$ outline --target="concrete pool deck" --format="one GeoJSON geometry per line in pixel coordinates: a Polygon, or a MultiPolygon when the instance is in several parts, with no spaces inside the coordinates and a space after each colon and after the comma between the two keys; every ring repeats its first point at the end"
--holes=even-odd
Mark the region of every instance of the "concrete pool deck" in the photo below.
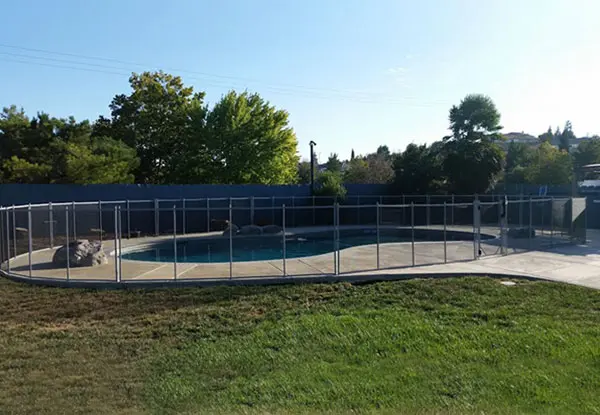
{"type": "MultiPolygon", "coordinates": [[[[284,277],[283,260],[234,262],[231,270],[234,277],[230,280],[230,263],[168,263],[121,260],[121,282],[128,286],[147,286],[155,284],[173,285],[176,272],[178,284],[208,285],[214,283],[269,283],[299,281],[359,281],[459,275],[491,275],[509,277],[537,278],[574,284],[600,289],[600,232],[588,231],[589,241],[586,245],[558,245],[549,250],[543,246],[548,237],[536,237],[534,251],[524,251],[523,240],[512,247],[509,243],[509,256],[499,256],[499,241],[495,239],[482,241],[483,257],[474,261],[473,241],[451,241],[447,242],[446,257],[448,263],[444,263],[444,242],[415,242],[415,267],[412,266],[412,244],[408,242],[380,244],[380,270],[377,269],[376,257],[377,245],[366,245],[347,248],[340,251],[340,275],[334,275],[334,253],[286,260],[284,277]]],[[[56,248],[36,251],[31,254],[31,269],[32,281],[54,285],[65,285],[68,270],[53,267],[51,261],[56,248]]],[[[77,286],[106,286],[115,281],[115,269],[114,256],[110,256],[109,263],[98,267],[71,268],[69,272],[70,284],[77,286]]],[[[29,280],[29,254],[10,259],[11,278],[29,280]]],[[[146,238],[123,240],[122,247],[124,251],[137,246],[172,240],[172,235],[146,238]]],[[[211,237],[219,234],[182,235],[181,239],[211,237]]],[[[485,227],[480,232],[496,236],[499,228],[485,227]]],[[[293,230],[297,232],[328,230],[332,228],[311,228],[293,230]]],[[[114,241],[105,241],[105,248],[108,253],[114,249],[114,241]]],[[[466,231],[473,228],[453,226],[447,230],[466,231]]],[[[552,241],[561,242],[557,234],[552,241]]]]}

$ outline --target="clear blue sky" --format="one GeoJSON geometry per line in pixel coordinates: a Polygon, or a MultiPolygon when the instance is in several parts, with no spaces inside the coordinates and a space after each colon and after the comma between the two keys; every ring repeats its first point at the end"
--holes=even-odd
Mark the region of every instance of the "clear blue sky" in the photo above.
{"type": "Polygon", "coordinates": [[[504,131],[523,131],[537,135],[570,119],[577,135],[600,132],[600,1],[529,0],[422,0],[284,0],[157,1],[153,0],[55,1],[22,0],[2,2],[0,39],[0,105],[17,104],[31,114],[43,110],[57,116],[95,119],[99,114],[109,114],[108,105],[116,93],[128,93],[128,73],[161,68],[182,76],[185,83],[207,92],[207,100],[212,103],[230,88],[257,91],[276,106],[287,110],[299,140],[299,151],[304,158],[308,155],[308,141],[314,140],[322,160],[335,151],[347,159],[353,147],[358,154],[374,151],[380,143],[399,151],[411,142],[430,143],[446,135],[448,109],[468,93],[490,94],[501,112],[504,131]],[[70,56],[15,49],[6,46],[39,49],[76,55],[70,56]],[[114,61],[83,59],[83,55],[142,64],[125,64],[114,61]]]}

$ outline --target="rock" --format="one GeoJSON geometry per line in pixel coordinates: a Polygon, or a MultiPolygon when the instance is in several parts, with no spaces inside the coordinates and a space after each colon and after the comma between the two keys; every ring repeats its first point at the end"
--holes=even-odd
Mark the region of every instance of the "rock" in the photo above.
{"type": "Polygon", "coordinates": [[[262,233],[265,234],[278,234],[282,233],[282,229],[280,226],[276,225],[267,225],[262,227],[262,233]]]}
{"type": "Polygon", "coordinates": [[[69,266],[75,267],[92,266],[96,266],[109,263],[100,241],[91,242],[87,240],[78,240],[62,247],[57,250],[54,255],[52,260],[53,264],[57,266],[66,267],[67,263],[67,254],[69,259],[69,266]]]}
{"type": "Polygon", "coordinates": [[[233,224],[230,225],[229,224],[225,230],[224,230],[222,235],[225,236],[229,236],[230,234],[230,230],[233,235],[236,235],[239,231],[239,229],[237,225],[233,224]]]}
{"type": "Polygon", "coordinates": [[[210,225],[211,232],[212,231],[223,231],[228,228],[229,222],[228,220],[224,220],[212,219],[210,225]]]}
{"type": "Polygon", "coordinates": [[[256,225],[245,225],[247,226],[243,226],[239,231],[239,235],[261,235],[262,233],[262,228],[256,225]]]}
{"type": "Polygon", "coordinates": [[[530,237],[535,237],[535,228],[524,227],[522,228],[510,228],[508,231],[508,237],[516,239],[527,239],[530,237]]]}

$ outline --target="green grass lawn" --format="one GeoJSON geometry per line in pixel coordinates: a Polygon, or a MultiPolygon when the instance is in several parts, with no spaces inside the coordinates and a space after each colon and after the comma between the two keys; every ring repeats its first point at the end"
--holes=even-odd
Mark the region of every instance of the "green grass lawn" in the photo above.
{"type": "Polygon", "coordinates": [[[364,285],[336,284],[258,287],[232,287],[138,291],[93,291],[40,288],[0,280],[0,413],[123,413],[356,413],[375,412],[421,414],[446,413],[600,413],[600,292],[579,287],[541,282],[518,281],[517,286],[505,286],[489,278],[454,278],[404,281],[364,285]]]}

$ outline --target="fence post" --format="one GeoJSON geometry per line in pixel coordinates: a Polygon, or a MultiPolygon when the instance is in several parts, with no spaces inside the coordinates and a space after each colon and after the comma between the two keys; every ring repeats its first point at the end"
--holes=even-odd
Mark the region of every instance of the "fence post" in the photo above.
{"type": "Polygon", "coordinates": [[[286,211],[285,204],[283,204],[282,207],[282,230],[283,238],[282,242],[283,264],[283,277],[287,276],[286,263],[286,211]]]}
{"type": "Polygon", "coordinates": [[[65,227],[66,243],[65,247],[66,251],[66,278],[68,283],[70,279],[70,259],[69,244],[70,246],[69,239],[69,219],[70,221],[69,212],[69,207],[65,205],[65,227]]]}
{"type": "Polygon", "coordinates": [[[339,275],[341,271],[340,254],[340,230],[339,228],[340,224],[339,203],[335,202],[336,216],[336,230],[337,228],[336,237],[336,247],[337,255],[336,259],[337,265],[337,274],[339,275]]]}
{"type": "Polygon", "coordinates": [[[52,202],[49,202],[48,207],[48,212],[49,232],[50,244],[50,248],[54,248],[54,239],[53,210],[52,202]]]}
{"type": "Polygon", "coordinates": [[[118,262],[117,284],[122,281],[122,263],[121,259],[122,251],[122,209],[119,204],[117,211],[118,212],[117,219],[118,244],[115,253],[115,258],[118,262]]]}
{"type": "Polygon", "coordinates": [[[444,245],[444,262],[446,265],[447,261],[447,203],[448,202],[444,201],[443,208],[443,225],[444,245]]]}
{"type": "Polygon", "coordinates": [[[553,247],[554,241],[554,197],[552,196],[550,200],[550,231],[551,243],[551,247],[553,247]]]}
{"type": "Polygon", "coordinates": [[[481,207],[479,199],[475,196],[476,197],[473,202],[472,207],[473,205],[473,252],[474,256],[473,259],[476,260],[479,258],[480,238],[481,222],[481,207]]]}
{"type": "Polygon", "coordinates": [[[100,239],[101,243],[103,239],[103,223],[102,206],[102,202],[98,200],[99,223],[100,235],[100,239]]]}
{"type": "Polygon", "coordinates": [[[519,202],[519,228],[522,228],[523,226],[523,206],[522,202],[523,198],[523,194],[521,192],[519,202]]]}
{"type": "Polygon", "coordinates": [[[32,275],[32,217],[31,204],[29,204],[28,209],[28,233],[27,231],[28,237],[28,252],[29,272],[29,276],[31,279],[32,275]]]}
{"type": "Polygon", "coordinates": [[[118,210],[118,206],[114,206],[114,251],[115,273],[115,281],[118,282],[120,281],[119,268],[118,244],[118,210]]]}
{"type": "Polygon", "coordinates": [[[531,250],[532,248],[532,242],[533,222],[533,218],[532,220],[533,212],[532,198],[530,194],[529,199],[529,219],[528,240],[528,249],[531,250]]]}
{"type": "Polygon", "coordinates": [[[127,219],[126,217],[127,223],[127,238],[130,239],[131,237],[131,229],[130,222],[131,224],[130,215],[130,202],[128,199],[126,202],[126,213],[127,219]]]}
{"type": "Polygon", "coordinates": [[[415,264],[415,243],[414,222],[414,202],[411,202],[411,239],[412,259],[412,265],[414,268],[415,264]]]}
{"type": "Polygon", "coordinates": [[[6,235],[7,255],[7,270],[9,274],[11,270],[10,265],[11,252],[10,247],[10,217],[9,210],[10,209],[6,208],[6,235]]]}
{"type": "Polygon", "coordinates": [[[231,198],[229,201],[229,263],[230,279],[234,278],[233,277],[233,247],[232,238],[233,234],[232,209],[231,198]]]}
{"type": "Polygon", "coordinates": [[[154,199],[154,210],[155,232],[155,236],[159,236],[159,201],[156,199],[154,199]]]}
{"type": "Polygon", "coordinates": [[[336,246],[337,241],[336,237],[337,233],[337,226],[336,213],[335,206],[336,205],[332,206],[333,211],[333,253],[334,271],[334,275],[337,275],[337,244],[336,246]]]}
{"type": "Polygon", "coordinates": [[[18,255],[17,245],[16,230],[16,219],[15,206],[13,203],[12,208],[12,221],[13,225],[12,229],[13,233],[13,245],[15,257],[18,255]]]}
{"type": "Polygon", "coordinates": [[[184,197],[182,200],[182,234],[185,235],[186,233],[186,200],[184,197]]]}
{"type": "Polygon", "coordinates": [[[74,241],[77,241],[76,219],[76,204],[77,203],[73,202],[72,203],[73,212],[72,210],[73,226],[73,231],[74,241]]]}
{"type": "Polygon", "coordinates": [[[508,221],[508,200],[506,194],[502,203],[503,208],[502,221],[501,231],[502,239],[502,245],[503,255],[508,255],[508,231],[507,227],[508,221]]]}
{"type": "Polygon", "coordinates": [[[376,252],[377,266],[378,271],[380,268],[380,206],[378,202],[376,204],[376,236],[377,250],[376,252]]]}
{"type": "MultiPolygon", "coordinates": [[[[207,233],[210,232],[211,228],[210,227],[210,202],[208,197],[206,200],[207,219],[207,233]]],[[[230,219],[231,221],[231,218],[230,219]]]]}
{"type": "Polygon", "coordinates": [[[173,205],[173,241],[174,257],[173,255],[174,261],[173,265],[174,277],[174,281],[178,280],[177,279],[177,244],[176,223],[176,205],[173,205]]]}

